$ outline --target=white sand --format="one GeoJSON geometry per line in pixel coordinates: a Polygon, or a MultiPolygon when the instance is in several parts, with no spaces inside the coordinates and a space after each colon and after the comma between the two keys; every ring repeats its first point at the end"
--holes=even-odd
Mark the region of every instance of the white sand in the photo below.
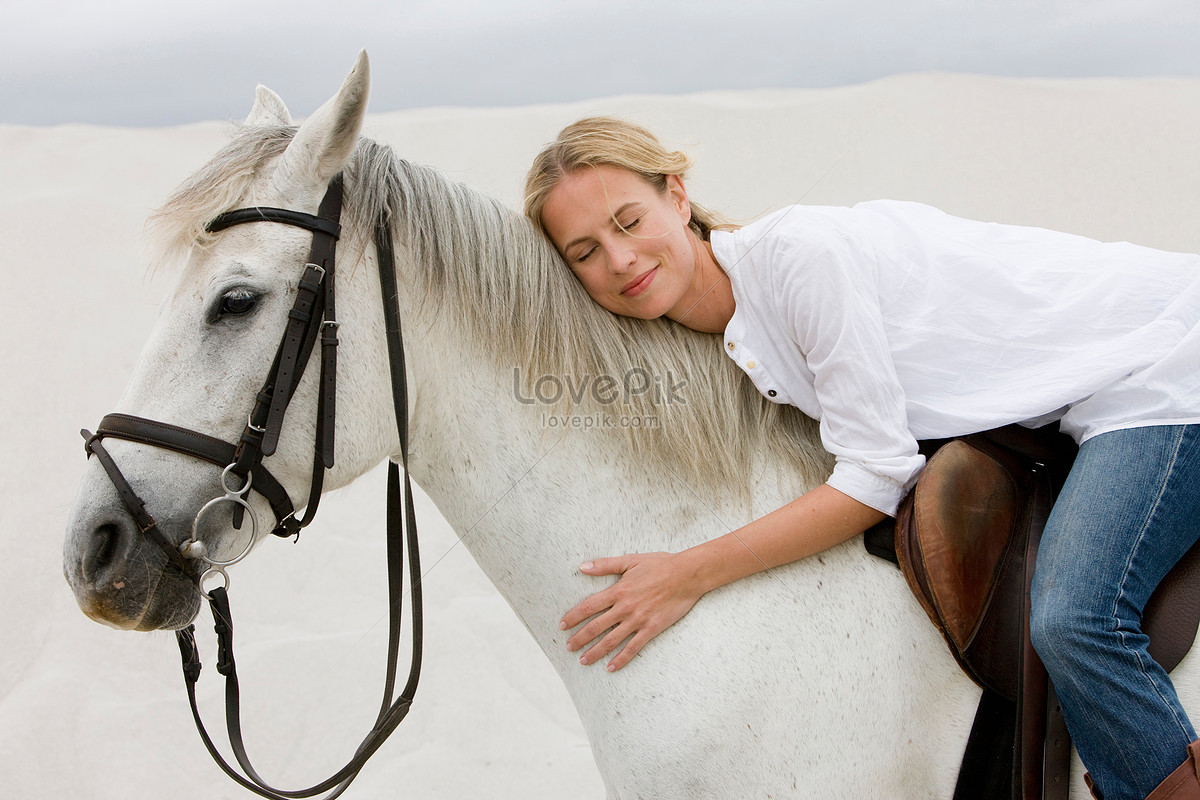
{"type": "MultiPolygon", "coordinates": [[[[191,727],[171,635],[117,634],[81,616],[61,575],[61,541],[69,504],[84,461],[78,427],[91,427],[114,406],[172,278],[145,279],[136,241],[147,213],[224,141],[227,125],[215,123],[160,130],[127,130],[74,126],[45,129],[0,126],[0,230],[3,234],[3,462],[0,466],[0,589],[4,613],[0,659],[0,780],[4,796],[26,798],[249,798],[216,770],[191,727]]],[[[624,98],[568,105],[501,110],[424,110],[371,116],[367,130],[412,160],[440,166],[453,176],[515,204],[523,171],[538,146],[566,123],[587,113],[628,114],[691,150],[700,161],[690,188],[695,199],[747,219],[788,202],[844,204],[879,197],[921,200],[965,216],[1036,225],[1179,250],[1200,251],[1200,80],[1016,81],[954,76],[913,76],[844,89],[624,98]]],[[[570,700],[520,624],[426,501],[422,518],[428,611],[425,673],[412,714],[364,772],[349,797],[602,798],[603,790],[570,700]]],[[[349,754],[374,712],[383,656],[382,475],[377,472],[323,503],[321,517],[296,546],[272,540],[232,575],[248,739],[267,777],[290,789],[321,777],[349,754]]],[[[208,620],[202,618],[203,701],[215,725],[221,716],[208,620]]]]}

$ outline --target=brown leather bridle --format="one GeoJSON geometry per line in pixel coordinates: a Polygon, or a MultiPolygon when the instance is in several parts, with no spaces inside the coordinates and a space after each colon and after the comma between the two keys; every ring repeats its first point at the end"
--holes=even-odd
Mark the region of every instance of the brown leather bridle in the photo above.
{"type": "Polygon", "coordinates": [[[423,623],[416,522],[408,471],[407,387],[390,228],[385,215],[376,224],[375,235],[396,421],[402,461],[389,463],[387,542],[389,597],[389,654],[382,705],[375,724],[344,768],[311,788],[293,791],[274,789],[258,775],[246,754],[241,732],[239,692],[234,656],[225,567],[243,558],[255,541],[253,512],[250,544],[236,559],[221,561],[210,558],[196,531],[202,514],[219,502],[233,503],[233,526],[239,530],[249,506],[244,498],[251,489],[265,497],[276,517],[274,535],[295,536],[315,518],[326,470],[334,465],[337,327],[334,287],[335,254],[340,228],[343,187],[341,174],[332,180],[315,216],[286,209],[259,207],[238,209],[221,214],[205,227],[210,234],[251,222],[278,222],[312,231],[313,242],[274,362],[248,416],[247,425],[236,445],[200,432],[128,414],[105,415],[95,434],[83,430],[88,456],[96,455],[143,535],[167,555],[166,569],[192,578],[211,605],[218,641],[217,671],[226,677],[226,723],[231,747],[244,776],[225,761],[207,733],[197,708],[195,688],[201,669],[192,624],[177,632],[189,701],[201,739],[219,766],[236,782],[259,795],[276,800],[311,797],[328,791],[327,799],[339,796],[409,711],[420,675],[423,623]],[[187,542],[171,543],[101,442],[107,436],[179,452],[223,467],[222,484],[226,492],[201,508],[187,542]],[[261,462],[276,451],[285,415],[319,337],[322,351],[313,471],[304,517],[298,519],[288,493],[261,462]],[[405,544],[411,584],[412,652],[408,681],[397,697],[395,687],[400,638],[405,544]],[[225,584],[205,591],[205,577],[219,573],[225,584]],[[241,484],[236,488],[229,486],[230,475],[241,484]]]}

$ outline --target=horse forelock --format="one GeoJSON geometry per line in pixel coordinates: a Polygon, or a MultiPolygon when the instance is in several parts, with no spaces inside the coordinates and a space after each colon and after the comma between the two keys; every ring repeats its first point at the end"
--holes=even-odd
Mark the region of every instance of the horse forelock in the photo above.
{"type": "MultiPolygon", "coordinates": [[[[502,370],[511,369],[527,398],[538,395],[539,380],[561,389],[545,409],[549,413],[614,418],[632,450],[650,456],[685,480],[712,487],[749,486],[755,466],[776,457],[793,469],[795,485],[812,485],[828,475],[829,457],[821,450],[815,423],[795,409],[767,402],[722,351],[720,336],[695,332],[668,320],[640,320],[615,316],[594,303],[543,236],[524,218],[495,199],[448,179],[436,170],[401,160],[388,146],[362,138],[345,172],[344,238],[365,247],[379,218],[390,219],[391,233],[412,263],[424,305],[433,307],[502,370]]],[[[264,167],[284,152],[296,130],[292,127],[256,127],[239,130],[231,142],[178,188],[151,219],[149,229],[161,263],[181,260],[191,247],[207,247],[213,238],[203,230],[212,218],[239,205],[264,167]]]]}
{"type": "Polygon", "coordinates": [[[193,247],[208,247],[216,237],[205,230],[206,225],[219,214],[237,207],[264,166],[283,153],[294,136],[296,128],[288,126],[268,127],[241,128],[228,144],[174,190],[165,203],[150,216],[146,226],[148,258],[152,271],[182,265],[193,247]]]}

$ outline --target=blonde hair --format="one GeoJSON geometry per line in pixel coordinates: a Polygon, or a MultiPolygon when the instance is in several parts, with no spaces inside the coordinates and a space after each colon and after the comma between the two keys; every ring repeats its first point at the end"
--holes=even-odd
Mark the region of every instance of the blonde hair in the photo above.
{"type": "MultiPolygon", "coordinates": [[[[541,232],[545,233],[542,219],[543,209],[551,192],[565,175],[584,167],[610,166],[627,170],[638,175],[663,194],[667,191],[667,177],[673,175],[683,180],[692,164],[690,157],[681,151],[668,151],[654,134],[639,125],[614,117],[597,116],[582,119],[564,128],[555,140],[544,147],[535,159],[526,176],[524,213],[541,232]]],[[[702,240],[707,240],[711,230],[729,226],[725,219],[694,202],[690,202],[691,212],[689,226],[702,240]]]]}

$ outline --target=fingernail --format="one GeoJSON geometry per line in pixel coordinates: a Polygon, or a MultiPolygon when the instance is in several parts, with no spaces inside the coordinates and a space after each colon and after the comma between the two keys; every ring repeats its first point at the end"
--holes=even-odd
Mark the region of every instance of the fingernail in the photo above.
{"type": "Polygon", "coordinates": [[[594,567],[594,563],[590,561],[581,564],[579,568],[583,571],[591,571],[594,567]]]}
{"type": "Polygon", "coordinates": [[[559,630],[566,630],[567,628],[565,621],[560,621],[558,626],[559,630]]]}
{"type": "Polygon", "coordinates": [[[589,663],[587,658],[588,657],[584,656],[579,659],[579,663],[582,665],[586,665],[589,663]]]}
{"type": "Polygon", "coordinates": [[[615,672],[617,667],[613,664],[609,664],[608,666],[607,664],[607,671],[611,672],[615,672]]]}

